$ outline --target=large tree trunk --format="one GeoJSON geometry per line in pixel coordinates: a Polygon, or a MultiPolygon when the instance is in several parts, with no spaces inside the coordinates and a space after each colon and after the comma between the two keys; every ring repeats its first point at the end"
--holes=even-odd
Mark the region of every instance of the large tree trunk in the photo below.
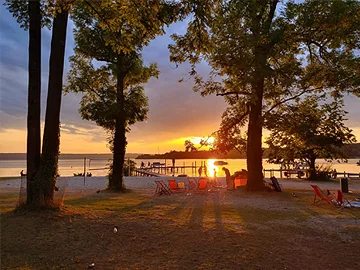
{"type": "Polygon", "coordinates": [[[41,20],[40,1],[28,1],[29,23],[29,39],[28,80],[28,104],[27,127],[27,204],[32,204],[34,196],[36,194],[34,182],[34,177],[38,170],[40,165],[40,150],[41,140],[40,129],[41,131],[40,123],[41,95],[41,20]]]}
{"type": "Polygon", "coordinates": [[[248,129],[247,148],[247,159],[248,177],[247,186],[249,190],[260,190],[264,189],[263,177],[262,170],[262,133],[261,104],[261,100],[259,99],[252,105],[250,109],[248,129]]]}
{"type": "Polygon", "coordinates": [[[58,161],[60,138],[60,113],[62,93],[63,79],[64,57],[65,53],[66,33],[68,17],[68,12],[65,9],[54,18],[52,35],[50,61],[49,66],[49,75],[48,92],[46,113],[41,162],[38,180],[40,185],[41,190],[39,199],[42,200],[46,204],[51,203],[53,199],[54,191],[56,180],[58,161]]]}
{"type": "Polygon", "coordinates": [[[115,133],[114,137],[113,160],[113,171],[112,176],[109,180],[109,189],[118,190],[124,190],[123,181],[123,169],[125,156],[126,146],[126,131],[125,126],[126,120],[124,108],[124,75],[121,71],[122,68],[121,63],[122,56],[118,56],[117,79],[117,104],[118,108],[116,120],[115,133]]]}
{"type": "Polygon", "coordinates": [[[254,81],[252,85],[254,95],[250,104],[249,120],[248,127],[247,150],[247,161],[248,175],[247,188],[252,191],[265,189],[264,188],[262,169],[262,128],[263,124],[262,117],[262,103],[264,88],[264,72],[265,68],[266,58],[261,47],[255,49],[255,66],[254,81]]]}

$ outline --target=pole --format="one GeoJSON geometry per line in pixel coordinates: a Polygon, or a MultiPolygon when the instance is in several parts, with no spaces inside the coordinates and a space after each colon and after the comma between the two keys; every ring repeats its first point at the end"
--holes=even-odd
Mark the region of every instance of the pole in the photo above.
{"type": "Polygon", "coordinates": [[[84,177],[84,185],[86,185],[86,157],[84,157],[84,171],[83,173],[84,177]]]}
{"type": "Polygon", "coordinates": [[[130,158],[128,158],[128,175],[131,176],[131,169],[130,162],[130,158]]]}

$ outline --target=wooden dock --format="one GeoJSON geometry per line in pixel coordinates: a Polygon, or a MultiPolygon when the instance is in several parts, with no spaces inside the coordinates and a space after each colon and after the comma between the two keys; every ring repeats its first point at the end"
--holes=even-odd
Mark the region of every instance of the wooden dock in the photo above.
{"type": "MultiPolygon", "coordinates": [[[[264,169],[263,171],[265,179],[267,177],[266,172],[270,173],[269,177],[274,176],[275,172],[277,172],[280,174],[280,178],[283,178],[283,175],[285,178],[289,178],[293,175],[298,176],[299,172],[301,171],[305,174],[300,177],[306,177],[309,173],[309,169],[296,169],[298,170],[290,169],[264,169]],[[286,174],[288,175],[290,176],[286,176],[286,174]]],[[[336,178],[343,177],[358,179],[360,179],[360,171],[359,173],[355,173],[347,172],[343,171],[345,172],[336,172],[336,178]]],[[[329,172],[329,174],[332,174],[332,172],[329,172]]]]}
{"type": "Polygon", "coordinates": [[[188,165],[182,164],[184,165],[177,166],[159,165],[160,166],[141,167],[137,168],[135,172],[134,173],[138,176],[158,176],[156,177],[162,176],[178,174],[185,174],[185,170],[188,169],[192,169],[192,172],[195,173],[197,168],[196,163],[194,164],[188,165]]]}
{"type": "Polygon", "coordinates": [[[135,174],[135,176],[141,176],[156,177],[160,177],[161,175],[147,171],[147,170],[140,169],[136,169],[132,174],[135,174]]]}

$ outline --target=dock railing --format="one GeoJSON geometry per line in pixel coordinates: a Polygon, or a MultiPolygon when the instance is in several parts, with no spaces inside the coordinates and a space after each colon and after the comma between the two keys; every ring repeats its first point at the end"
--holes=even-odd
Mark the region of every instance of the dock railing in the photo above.
{"type": "MultiPolygon", "coordinates": [[[[299,172],[304,172],[302,173],[304,174],[299,177],[300,178],[304,177],[305,179],[308,175],[310,170],[308,169],[264,169],[263,172],[265,178],[275,176],[275,173],[277,173],[277,176],[281,178],[290,178],[294,176],[298,178],[299,172]]],[[[335,178],[347,177],[348,178],[360,179],[360,172],[358,173],[349,172],[343,171],[345,172],[336,172],[336,176],[335,178]]],[[[329,172],[329,175],[332,176],[333,172],[329,172]]]]}

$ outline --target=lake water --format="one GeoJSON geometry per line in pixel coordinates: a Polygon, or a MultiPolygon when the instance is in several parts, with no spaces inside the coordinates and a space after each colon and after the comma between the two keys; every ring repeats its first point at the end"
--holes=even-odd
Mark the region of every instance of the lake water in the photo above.
{"type": "MultiPolygon", "coordinates": [[[[26,171],[26,160],[0,160],[0,177],[19,176],[21,170],[26,171]]],[[[84,169],[84,159],[59,159],[59,172],[61,176],[73,176],[74,173],[82,173],[84,169]]],[[[209,176],[213,176],[214,170],[216,170],[218,176],[225,176],[221,166],[214,166],[213,162],[218,159],[199,160],[201,159],[179,159],[175,161],[175,166],[187,166],[196,165],[198,167],[202,164],[206,164],[209,176]]],[[[86,162],[87,172],[91,172],[93,176],[103,176],[107,175],[108,160],[102,159],[87,159],[86,162]]],[[[340,172],[360,173],[360,166],[357,166],[358,159],[349,159],[347,163],[328,163],[324,160],[318,160],[316,164],[332,165],[332,169],[335,169],[340,172]]],[[[229,164],[224,166],[230,170],[231,173],[246,168],[246,159],[222,159],[229,164]]],[[[142,161],[146,164],[156,162],[164,163],[168,166],[172,166],[172,160],[144,160],[134,159],[138,167],[140,167],[142,161]]],[[[186,174],[190,176],[198,176],[197,170],[186,168],[185,171],[181,171],[175,172],[175,176],[178,174],[186,174]]],[[[279,169],[279,165],[267,163],[264,158],[263,163],[263,169],[279,169]]],[[[275,176],[279,176],[276,173],[275,176]]]]}

